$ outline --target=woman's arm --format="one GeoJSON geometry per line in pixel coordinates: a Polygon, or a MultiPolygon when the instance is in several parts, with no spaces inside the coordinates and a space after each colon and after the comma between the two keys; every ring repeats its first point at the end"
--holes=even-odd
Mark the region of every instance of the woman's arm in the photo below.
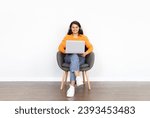
{"type": "Polygon", "coordinates": [[[60,44],[58,48],[59,51],[63,53],[65,53],[66,41],[66,37],[65,37],[60,44]]]}
{"type": "Polygon", "coordinates": [[[85,51],[86,55],[92,52],[93,51],[93,47],[91,43],[89,41],[87,37],[85,37],[85,44],[87,48],[87,49],[86,53],[85,51]]]}

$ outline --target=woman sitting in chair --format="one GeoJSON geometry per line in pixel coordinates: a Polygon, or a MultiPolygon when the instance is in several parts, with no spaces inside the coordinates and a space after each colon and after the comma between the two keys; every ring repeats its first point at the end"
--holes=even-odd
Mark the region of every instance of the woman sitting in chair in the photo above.
{"type": "Polygon", "coordinates": [[[70,64],[70,87],[67,91],[67,97],[73,97],[75,93],[75,82],[77,86],[79,86],[83,84],[83,82],[80,76],[80,65],[85,63],[85,56],[92,52],[93,48],[93,47],[86,36],[83,33],[83,31],[79,22],[78,21],[74,21],[70,23],[69,29],[67,35],[66,35],[59,46],[59,51],[65,54],[66,48],[66,42],[67,40],[84,41],[85,43],[86,48],[87,48],[86,52],[85,52],[82,54],[66,54],[64,59],[66,64],[67,63],[70,64]]]}

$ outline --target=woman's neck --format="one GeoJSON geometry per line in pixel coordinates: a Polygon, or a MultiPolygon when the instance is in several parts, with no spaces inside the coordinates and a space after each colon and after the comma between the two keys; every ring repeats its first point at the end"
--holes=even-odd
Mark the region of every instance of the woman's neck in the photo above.
{"type": "Polygon", "coordinates": [[[77,34],[73,34],[73,37],[76,38],[80,35],[77,34]]]}

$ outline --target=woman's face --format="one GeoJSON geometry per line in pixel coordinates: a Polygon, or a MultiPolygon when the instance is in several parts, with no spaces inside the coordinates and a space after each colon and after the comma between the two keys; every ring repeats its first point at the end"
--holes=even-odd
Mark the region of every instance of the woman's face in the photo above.
{"type": "Polygon", "coordinates": [[[79,26],[75,24],[72,24],[71,29],[72,33],[74,34],[78,34],[79,30],[79,26]]]}

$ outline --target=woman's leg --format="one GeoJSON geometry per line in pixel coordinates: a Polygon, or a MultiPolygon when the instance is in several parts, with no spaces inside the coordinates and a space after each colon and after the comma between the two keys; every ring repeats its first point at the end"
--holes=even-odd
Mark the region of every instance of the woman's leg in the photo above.
{"type": "Polygon", "coordinates": [[[74,83],[73,83],[74,85],[76,80],[77,87],[78,86],[79,86],[83,84],[83,82],[80,76],[80,65],[85,63],[85,58],[80,56],[76,54],[73,54],[71,57],[70,71],[73,73],[74,71],[75,79],[74,83]]]}
{"type": "Polygon", "coordinates": [[[79,65],[80,67],[79,62],[79,58],[77,54],[75,54],[71,55],[71,56],[70,60],[71,58],[70,68],[70,72],[74,73],[76,78],[78,75],[79,77],[79,65]]]}
{"type": "Polygon", "coordinates": [[[70,55],[66,55],[65,58],[65,63],[69,63],[70,65],[70,80],[74,82],[72,82],[74,85],[75,81],[75,79],[77,76],[81,76],[80,75],[79,67],[80,65],[85,63],[85,58],[81,56],[78,56],[77,54],[74,54],[70,55]]]}
{"type": "Polygon", "coordinates": [[[74,72],[71,72],[70,70],[70,84],[73,86],[75,86],[75,80],[76,76],[75,76],[74,72]]]}
{"type": "MultiPolygon", "coordinates": [[[[75,76],[74,72],[71,72],[70,70],[70,86],[68,90],[67,91],[67,97],[73,97],[75,93],[75,86],[74,88],[75,84],[75,76]]],[[[66,55],[65,58],[65,63],[71,64],[71,55],[66,55]]]]}
{"type": "MultiPolygon", "coordinates": [[[[80,64],[83,64],[85,60],[85,58],[81,57],[80,58],[77,54],[73,54],[71,55],[66,55],[65,57],[65,61],[66,63],[70,63],[70,87],[67,91],[67,96],[69,97],[73,97],[75,92],[75,88],[74,85],[75,87],[75,82],[78,77],[80,80],[82,79],[79,77],[80,72],[79,74],[79,68],[80,64]]],[[[80,86],[81,84],[81,83],[80,81],[80,86]]]]}
{"type": "Polygon", "coordinates": [[[71,77],[72,79],[73,77],[73,81],[70,82],[72,83],[70,84],[75,85],[75,82],[77,77],[81,80],[79,84],[82,85],[83,83],[80,77],[80,70],[79,72],[80,68],[80,65],[85,63],[85,58],[80,56],[76,54],[72,55],[71,61],[72,61],[70,68],[71,71],[72,70],[71,72],[70,70],[71,77]]]}
{"type": "MultiPolygon", "coordinates": [[[[72,86],[75,86],[75,81],[76,77],[74,72],[72,70],[71,72],[71,68],[70,66],[70,83],[72,86]]],[[[66,63],[70,64],[71,67],[71,65],[71,61],[72,55],[66,55],[65,58],[65,63],[66,63]]]]}
{"type": "MultiPolygon", "coordinates": [[[[79,66],[85,63],[85,58],[81,56],[77,56],[79,57],[79,66]]],[[[78,76],[80,76],[80,71],[78,69],[76,72],[75,70],[75,74],[76,78],[78,76]]]]}

